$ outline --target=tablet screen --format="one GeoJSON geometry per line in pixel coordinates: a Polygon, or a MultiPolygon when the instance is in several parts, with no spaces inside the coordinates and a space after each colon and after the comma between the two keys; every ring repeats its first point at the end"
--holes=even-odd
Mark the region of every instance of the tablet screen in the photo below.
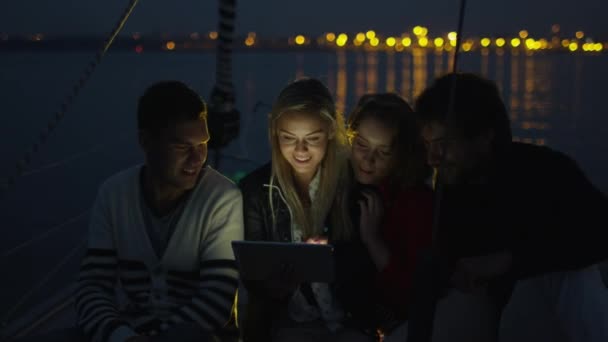
{"type": "Polygon", "coordinates": [[[268,279],[270,275],[284,265],[289,264],[293,266],[294,276],[298,282],[332,282],[334,279],[334,269],[333,246],[324,244],[292,243],[257,241],[233,241],[232,246],[242,279],[263,280],[268,279]]]}

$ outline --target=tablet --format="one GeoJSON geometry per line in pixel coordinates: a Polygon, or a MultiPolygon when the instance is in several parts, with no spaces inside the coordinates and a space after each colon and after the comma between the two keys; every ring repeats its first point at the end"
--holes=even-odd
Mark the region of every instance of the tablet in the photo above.
{"type": "Polygon", "coordinates": [[[324,282],[328,283],[334,281],[334,269],[333,246],[325,244],[291,243],[259,241],[233,241],[232,246],[240,273],[242,278],[253,280],[264,280],[268,279],[270,275],[280,269],[283,265],[288,264],[293,265],[294,275],[297,281],[304,282],[324,282]]]}

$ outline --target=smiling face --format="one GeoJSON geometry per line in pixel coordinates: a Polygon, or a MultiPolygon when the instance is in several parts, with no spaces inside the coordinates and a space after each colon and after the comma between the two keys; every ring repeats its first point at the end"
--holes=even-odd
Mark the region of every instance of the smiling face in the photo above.
{"type": "Polygon", "coordinates": [[[207,144],[210,138],[205,119],[180,121],[160,130],[159,134],[151,135],[147,132],[141,132],[141,141],[146,157],[146,164],[157,185],[171,191],[182,192],[192,189],[196,184],[201,170],[205,163],[207,156],[207,144]]]}
{"type": "Polygon", "coordinates": [[[325,155],[329,139],[329,135],[328,124],[318,115],[313,113],[299,112],[287,112],[280,116],[277,122],[277,137],[280,150],[282,156],[290,165],[295,176],[310,180],[315,174],[325,155]]]}
{"type": "Polygon", "coordinates": [[[352,143],[351,165],[356,179],[360,183],[364,184],[377,185],[385,181],[389,176],[393,170],[394,160],[392,144],[396,134],[396,129],[387,126],[378,120],[373,118],[365,118],[358,124],[356,135],[352,143]]]}

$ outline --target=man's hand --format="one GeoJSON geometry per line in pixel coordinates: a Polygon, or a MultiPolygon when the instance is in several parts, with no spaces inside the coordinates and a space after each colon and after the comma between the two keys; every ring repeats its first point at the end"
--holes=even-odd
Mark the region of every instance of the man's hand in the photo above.
{"type": "Polygon", "coordinates": [[[453,286],[463,292],[479,292],[485,290],[488,280],[505,274],[510,270],[512,263],[512,256],[510,252],[500,252],[484,256],[464,258],[458,261],[451,278],[451,282],[453,286]]]}

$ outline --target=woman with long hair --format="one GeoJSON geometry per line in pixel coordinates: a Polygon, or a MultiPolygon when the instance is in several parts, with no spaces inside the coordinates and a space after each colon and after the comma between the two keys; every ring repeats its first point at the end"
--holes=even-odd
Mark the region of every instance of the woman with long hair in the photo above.
{"type": "Polygon", "coordinates": [[[379,329],[386,334],[408,319],[408,305],[414,271],[419,250],[430,247],[432,235],[432,191],[427,182],[429,174],[425,161],[417,123],[413,111],[406,101],[396,94],[384,93],[364,95],[349,116],[347,133],[351,146],[351,162],[352,172],[357,184],[354,193],[359,211],[358,232],[375,267],[372,300],[375,304],[374,318],[379,329]]]}
{"type": "MultiPolygon", "coordinates": [[[[299,242],[340,244],[353,236],[346,200],[348,187],[347,146],[344,123],[341,115],[336,112],[334,101],[328,89],[319,80],[307,78],[292,82],[281,91],[269,114],[269,135],[271,151],[271,162],[247,176],[241,183],[244,198],[245,238],[249,240],[278,241],[288,243],[299,242]]],[[[243,327],[245,341],[259,341],[282,340],[289,341],[338,340],[342,338],[356,341],[355,332],[344,338],[349,333],[344,324],[346,315],[336,297],[334,284],[318,283],[296,284],[288,267],[277,271],[269,280],[255,282],[243,279],[248,295],[248,302],[243,327]]]]}

